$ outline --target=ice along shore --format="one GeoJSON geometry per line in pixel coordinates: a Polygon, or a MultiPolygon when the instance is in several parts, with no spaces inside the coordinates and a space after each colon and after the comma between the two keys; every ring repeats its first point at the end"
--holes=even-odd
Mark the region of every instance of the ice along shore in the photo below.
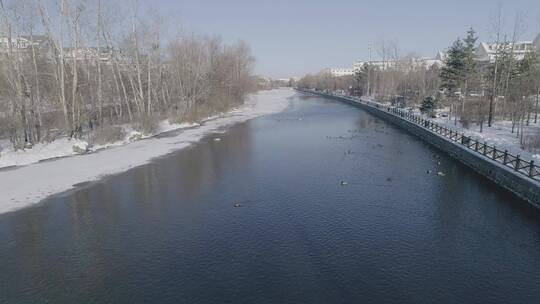
{"type": "Polygon", "coordinates": [[[10,170],[0,171],[0,214],[13,211],[36,204],[48,196],[71,189],[77,184],[97,180],[108,175],[124,172],[131,168],[147,163],[153,159],[186,147],[197,142],[206,135],[218,132],[225,127],[261,116],[280,112],[286,109],[289,103],[288,98],[296,93],[291,89],[277,89],[269,91],[262,91],[249,97],[244,105],[237,110],[212,120],[207,121],[199,126],[183,130],[174,136],[147,139],[89,154],[64,158],[30,165],[10,170]]]}

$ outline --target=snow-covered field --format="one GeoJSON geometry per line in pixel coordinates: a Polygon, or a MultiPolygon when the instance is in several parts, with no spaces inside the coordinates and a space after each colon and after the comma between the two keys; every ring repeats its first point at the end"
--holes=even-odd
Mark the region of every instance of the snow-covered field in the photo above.
{"type": "Polygon", "coordinates": [[[296,93],[291,89],[277,89],[270,91],[263,91],[249,97],[243,106],[228,113],[207,120],[203,123],[198,125],[173,125],[163,122],[159,131],[163,132],[183,128],[178,135],[160,138],[152,137],[133,142],[123,141],[108,145],[110,149],[101,149],[105,146],[92,148],[103,150],[93,153],[74,156],[73,144],[85,146],[85,142],[76,142],[65,139],[59,140],[49,144],[36,146],[30,151],[5,153],[0,156],[0,167],[15,165],[32,164],[21,168],[0,170],[0,213],[10,212],[33,204],[52,194],[68,190],[76,184],[96,180],[104,176],[125,171],[133,167],[147,163],[152,159],[186,147],[198,141],[207,134],[220,132],[223,127],[258,117],[283,111],[289,104],[288,98],[296,93]],[[72,156],[49,161],[36,163],[40,160],[63,156],[72,156]]]}

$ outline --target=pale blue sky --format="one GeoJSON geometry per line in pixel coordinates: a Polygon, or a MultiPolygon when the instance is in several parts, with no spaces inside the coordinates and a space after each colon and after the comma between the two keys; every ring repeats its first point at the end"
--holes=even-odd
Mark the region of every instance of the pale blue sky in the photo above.
{"type": "Polygon", "coordinates": [[[397,41],[402,54],[412,52],[431,57],[440,49],[444,49],[459,36],[463,36],[469,26],[473,26],[482,38],[488,39],[490,18],[496,12],[498,3],[502,4],[507,27],[511,27],[516,12],[523,12],[527,26],[521,40],[532,40],[540,30],[540,0],[491,1],[487,0],[407,1],[384,0],[364,1],[342,0],[325,1],[319,0],[274,0],[270,1],[244,0],[156,0],[153,5],[166,16],[175,16],[174,20],[168,22],[170,27],[182,26],[184,31],[223,36],[224,41],[244,40],[249,43],[257,60],[255,72],[261,75],[275,77],[300,76],[308,72],[316,72],[325,67],[349,67],[353,61],[367,58],[369,42],[376,43],[382,39],[397,41]]]}

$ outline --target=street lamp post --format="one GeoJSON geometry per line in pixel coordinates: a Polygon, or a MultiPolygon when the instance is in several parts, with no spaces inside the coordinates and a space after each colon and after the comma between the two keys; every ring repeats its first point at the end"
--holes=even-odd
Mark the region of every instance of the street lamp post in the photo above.
{"type": "Polygon", "coordinates": [[[371,44],[369,44],[368,47],[369,58],[368,61],[367,81],[367,95],[370,96],[371,96],[370,91],[370,79],[371,61],[371,44]]]}

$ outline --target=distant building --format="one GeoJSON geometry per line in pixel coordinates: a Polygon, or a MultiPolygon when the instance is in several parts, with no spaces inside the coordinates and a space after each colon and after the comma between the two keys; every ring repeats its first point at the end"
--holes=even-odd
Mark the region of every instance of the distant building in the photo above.
{"type": "Polygon", "coordinates": [[[295,76],[288,78],[280,78],[276,79],[277,81],[288,82],[292,80],[293,81],[298,81],[302,78],[301,77],[295,76]]]}
{"type": "MultiPolygon", "coordinates": [[[[7,54],[10,50],[10,44],[12,52],[31,54],[32,48],[39,55],[47,57],[49,59],[53,59],[54,55],[47,36],[43,35],[35,35],[31,36],[24,36],[12,37],[11,40],[4,36],[0,36],[0,54],[7,54]]],[[[75,59],[79,61],[84,61],[97,62],[98,60],[106,64],[111,64],[114,55],[119,64],[122,65],[128,64],[132,61],[131,57],[120,51],[121,50],[107,47],[103,47],[99,49],[95,47],[80,47],[76,49],[74,48],[66,47],[63,48],[65,60],[71,60],[75,59]]]]}
{"type": "Polygon", "coordinates": [[[521,41],[513,43],[498,43],[490,42],[492,43],[482,42],[480,43],[476,50],[476,59],[481,62],[495,62],[497,56],[503,51],[512,51],[513,55],[516,60],[523,60],[526,54],[534,51],[540,54],[540,33],[533,41],[521,41]]]}
{"type": "MultiPolygon", "coordinates": [[[[81,47],[76,49],[72,48],[64,48],[64,58],[71,61],[74,59],[78,61],[84,61],[89,64],[96,64],[98,61],[106,65],[112,65],[114,61],[121,66],[128,66],[134,62],[134,57],[127,54],[118,49],[107,47],[103,47],[99,49],[95,47],[81,47]]],[[[146,55],[141,53],[140,58],[141,61],[145,61],[146,55]]]]}
{"type": "Polygon", "coordinates": [[[92,61],[96,60],[105,61],[107,62],[111,60],[114,53],[113,49],[107,48],[103,48],[99,49],[92,47],[85,47],[83,48],[64,48],[64,55],[66,59],[87,60],[92,60],[92,61]]]}
{"type": "Polygon", "coordinates": [[[356,71],[363,69],[366,64],[384,71],[389,69],[406,70],[421,68],[428,69],[434,66],[442,67],[444,63],[444,58],[446,58],[446,53],[440,52],[434,58],[426,57],[409,57],[403,58],[397,61],[393,60],[389,60],[381,61],[383,60],[367,61],[358,61],[353,64],[353,70],[356,71]]]}
{"type": "Polygon", "coordinates": [[[348,76],[356,74],[354,68],[336,68],[334,69],[330,69],[330,74],[331,72],[332,76],[337,77],[348,76]]]}
{"type": "Polygon", "coordinates": [[[440,62],[444,62],[447,58],[447,52],[439,51],[435,57],[435,60],[438,60],[440,62]]]}
{"type": "Polygon", "coordinates": [[[442,67],[444,64],[444,60],[442,60],[435,58],[436,59],[428,58],[420,58],[420,59],[416,61],[416,63],[418,66],[422,66],[428,69],[432,68],[433,66],[442,67]]]}
{"type": "Polygon", "coordinates": [[[360,61],[353,63],[353,70],[356,71],[362,70],[365,65],[368,65],[372,67],[375,67],[381,70],[385,70],[396,67],[396,61],[390,60],[384,60],[386,61],[378,60],[374,60],[370,61],[360,61]]]}
{"type": "MultiPolygon", "coordinates": [[[[11,38],[11,52],[30,52],[33,46],[35,51],[43,53],[49,51],[49,42],[46,36],[42,35],[35,35],[31,36],[20,36],[11,38]]],[[[3,36],[0,39],[0,53],[8,53],[10,50],[10,38],[3,36]]]]}

